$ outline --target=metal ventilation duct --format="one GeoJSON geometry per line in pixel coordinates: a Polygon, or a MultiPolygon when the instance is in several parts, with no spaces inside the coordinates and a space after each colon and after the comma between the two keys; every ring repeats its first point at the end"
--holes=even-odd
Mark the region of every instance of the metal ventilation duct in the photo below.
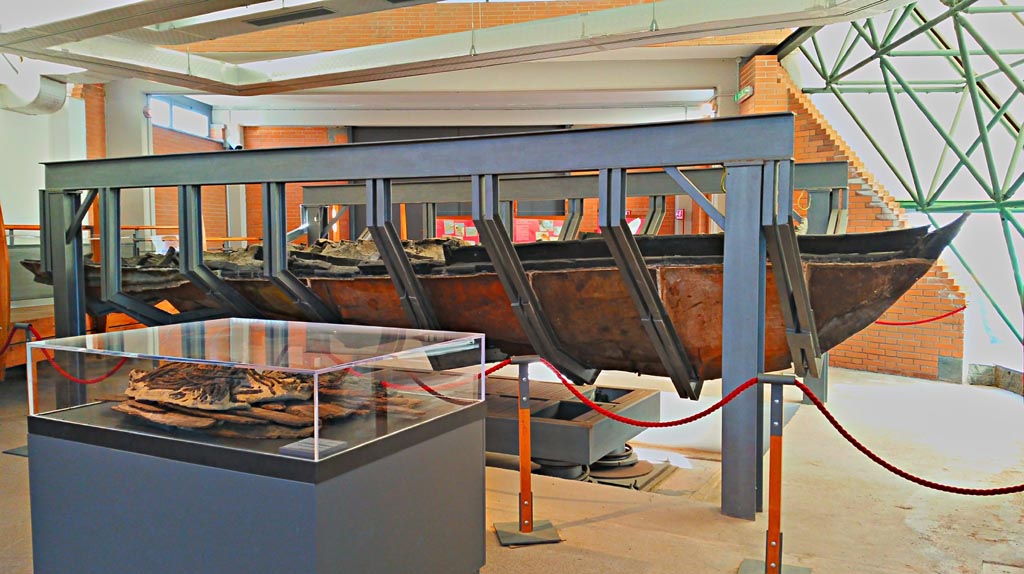
{"type": "Polygon", "coordinates": [[[29,115],[47,115],[59,111],[63,106],[67,97],[67,89],[66,84],[48,78],[26,73],[10,79],[8,83],[0,84],[0,108],[29,115]]]}

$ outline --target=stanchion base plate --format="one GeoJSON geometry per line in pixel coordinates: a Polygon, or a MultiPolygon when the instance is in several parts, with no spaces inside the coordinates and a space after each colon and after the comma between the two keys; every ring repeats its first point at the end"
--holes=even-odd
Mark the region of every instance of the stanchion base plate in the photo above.
{"type": "MultiPolygon", "coordinates": [[[[745,559],[740,566],[737,574],[765,574],[765,564],[764,560],[756,559],[745,559]]],[[[811,574],[813,569],[803,567],[788,565],[784,563],[781,574],[811,574]]]]}
{"type": "Polygon", "coordinates": [[[557,530],[549,520],[535,520],[533,532],[525,533],[520,531],[518,522],[495,523],[494,526],[499,542],[503,546],[517,546],[558,543],[562,540],[557,530]]]}

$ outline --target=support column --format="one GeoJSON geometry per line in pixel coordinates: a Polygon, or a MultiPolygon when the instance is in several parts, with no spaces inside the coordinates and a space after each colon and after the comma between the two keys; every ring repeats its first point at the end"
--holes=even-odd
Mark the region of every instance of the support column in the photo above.
{"type": "MultiPolygon", "coordinates": [[[[84,263],[81,227],[76,227],[68,242],[67,230],[73,221],[82,199],[78,193],[54,192],[45,194],[47,218],[41,222],[46,228],[45,236],[47,244],[42,247],[49,255],[52,272],[54,291],[55,334],[57,338],[82,335],[86,333],[84,263]]],[[[61,378],[55,382],[56,405],[58,409],[83,404],[86,400],[86,389],[84,385],[76,384],[61,378]]],[[[83,356],[74,353],[72,359],[73,364],[63,366],[73,374],[80,375],[84,373],[83,356]]]]}
{"type": "MultiPolygon", "coordinates": [[[[766,254],[761,225],[762,163],[727,165],[723,300],[723,355],[722,360],[723,396],[761,372],[763,367],[764,323],[763,316],[766,254]]],[[[759,385],[753,392],[744,393],[723,408],[722,427],[722,511],[725,515],[753,520],[761,504],[760,479],[762,456],[762,399],[759,385]]]]}

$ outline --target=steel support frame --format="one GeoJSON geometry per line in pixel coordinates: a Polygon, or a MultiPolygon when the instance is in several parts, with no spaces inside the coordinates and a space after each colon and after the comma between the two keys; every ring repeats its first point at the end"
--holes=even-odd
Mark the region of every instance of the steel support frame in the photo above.
{"type": "Polygon", "coordinates": [[[651,196],[648,200],[648,212],[643,224],[638,231],[638,235],[657,235],[661,227],[666,215],[667,200],[665,196],[651,196]]]}
{"type": "Polygon", "coordinates": [[[537,353],[548,360],[577,384],[593,384],[600,371],[586,366],[562,351],[556,334],[540,304],[497,209],[501,201],[497,175],[473,175],[472,180],[472,217],[490,259],[523,329],[537,353]]]}
{"type": "Polygon", "coordinates": [[[263,184],[263,238],[264,276],[295,300],[310,320],[321,322],[341,322],[341,317],[313,293],[309,287],[290,272],[287,267],[288,250],[286,216],[285,182],[269,182],[263,184]]]}
{"type": "MultiPolygon", "coordinates": [[[[73,225],[81,205],[81,196],[77,191],[44,194],[46,206],[42,212],[48,217],[41,222],[46,241],[42,249],[48,253],[53,282],[55,289],[59,286],[68,297],[54,297],[55,337],[66,337],[84,334],[86,330],[85,307],[85,282],[84,259],[81,224],[73,225]]],[[[87,399],[87,387],[61,378],[55,382],[56,408],[63,408],[83,404],[87,399]]],[[[80,377],[85,375],[84,356],[78,352],[63,359],[65,370],[80,377]]]]}
{"type": "MultiPolygon", "coordinates": [[[[446,177],[479,174],[522,174],[673,166],[727,165],[727,186],[723,308],[723,386],[726,393],[760,372],[763,360],[765,246],[761,230],[761,180],[764,161],[791,159],[794,148],[794,117],[787,113],[705,121],[378,144],[358,144],[320,148],[239,151],[232,154],[192,154],[52,163],[46,166],[47,205],[44,223],[53,272],[59,336],[84,333],[84,287],[80,232],[70,244],[62,241],[77,209],[77,191],[84,189],[318,181],[385,178],[446,177]]],[[[725,407],[723,415],[723,444],[722,511],[731,516],[751,518],[760,507],[760,473],[762,422],[759,393],[746,393],[725,407]]],[[[484,240],[496,264],[512,262],[511,273],[505,272],[505,281],[514,280],[520,286],[530,286],[506,233],[495,214],[497,198],[497,175],[476,175],[475,201],[481,231],[500,241],[484,240]]],[[[291,285],[287,278],[283,183],[264,184],[265,232],[265,271],[278,284],[291,285]]],[[[515,300],[517,313],[528,312],[530,290],[515,300]]],[[[308,288],[291,276],[297,292],[308,294],[308,288]]],[[[110,225],[103,227],[101,236],[113,236],[110,225]]],[[[558,349],[547,357],[559,365],[558,349]]],[[[676,184],[665,195],[677,194],[676,184]]]]}
{"type": "Polygon", "coordinates": [[[680,396],[695,400],[699,397],[702,383],[688,357],[678,334],[661,300],[656,282],[645,262],[626,220],[626,171],[619,168],[600,170],[599,177],[599,213],[598,222],[604,239],[618,266],[622,278],[640,317],[642,326],[680,396]]]}
{"type": "Polygon", "coordinates": [[[367,227],[392,280],[403,308],[412,325],[420,329],[438,330],[440,325],[429,299],[406,254],[401,240],[391,220],[392,203],[391,198],[391,183],[389,179],[372,179],[366,181],[367,197],[367,227]]]}
{"type": "MultiPolygon", "coordinates": [[[[100,224],[101,280],[100,301],[116,310],[132,317],[144,325],[151,326],[185,322],[223,316],[215,310],[189,312],[172,314],[148,304],[122,292],[120,228],[120,206],[121,188],[101,188],[99,192],[100,202],[100,224]]],[[[55,303],[57,299],[57,285],[55,281],[55,303]]]]}
{"type": "Polygon", "coordinates": [[[767,253],[771,259],[773,273],[781,310],[785,325],[788,345],[791,352],[795,371],[800,376],[821,377],[821,353],[813,311],[810,307],[809,292],[802,266],[797,239],[792,219],[792,164],[788,161],[766,163],[763,176],[762,209],[762,230],[765,237],[767,253]]]}
{"type": "Polygon", "coordinates": [[[215,274],[204,262],[204,251],[205,243],[203,235],[201,185],[184,185],[179,187],[178,205],[179,209],[179,268],[181,273],[203,289],[220,304],[233,311],[236,316],[252,318],[262,318],[263,314],[228,283],[215,274]]]}
{"type": "MultiPolygon", "coordinates": [[[[726,214],[724,232],[722,391],[723,397],[763,371],[764,353],[766,266],[766,242],[761,230],[762,212],[762,180],[765,162],[726,163],[726,214]]],[[[722,511],[725,515],[753,520],[757,511],[761,511],[763,499],[761,488],[763,476],[762,456],[764,423],[762,410],[763,394],[758,386],[754,392],[744,393],[722,408],[722,511]]]]}

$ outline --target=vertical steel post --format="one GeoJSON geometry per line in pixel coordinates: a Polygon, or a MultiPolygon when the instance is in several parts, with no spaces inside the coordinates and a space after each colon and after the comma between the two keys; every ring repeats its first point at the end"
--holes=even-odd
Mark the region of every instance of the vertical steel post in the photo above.
{"type": "Polygon", "coordinates": [[[519,506],[519,526],[521,532],[528,533],[533,532],[533,509],[531,443],[531,423],[529,377],[529,362],[520,362],[518,366],[518,403],[519,443],[519,465],[520,483],[519,506]]]}
{"type": "MultiPolygon", "coordinates": [[[[84,259],[81,228],[73,229],[69,227],[80,205],[80,197],[78,192],[53,191],[46,194],[46,219],[40,223],[46,229],[47,245],[43,247],[51,257],[54,297],[55,337],[79,336],[86,333],[85,303],[84,259]],[[68,234],[72,240],[67,241],[68,234]]],[[[56,384],[56,407],[63,408],[84,404],[87,398],[85,386],[60,379],[56,384]]],[[[73,354],[68,371],[77,376],[84,376],[84,365],[81,354],[73,354]]]]}
{"type": "Polygon", "coordinates": [[[783,384],[773,383],[771,387],[770,426],[770,465],[768,526],[766,542],[765,574],[778,574],[782,572],[782,539],[781,524],[782,478],[783,384]]]}
{"type": "MultiPolygon", "coordinates": [[[[728,164],[726,175],[726,209],[724,247],[722,393],[727,394],[763,371],[763,355],[764,325],[765,243],[761,230],[761,201],[762,163],[728,164]]],[[[725,515],[754,520],[760,496],[757,479],[762,457],[762,445],[758,421],[762,403],[761,392],[743,393],[724,408],[722,422],[722,511],[725,515]]]]}

